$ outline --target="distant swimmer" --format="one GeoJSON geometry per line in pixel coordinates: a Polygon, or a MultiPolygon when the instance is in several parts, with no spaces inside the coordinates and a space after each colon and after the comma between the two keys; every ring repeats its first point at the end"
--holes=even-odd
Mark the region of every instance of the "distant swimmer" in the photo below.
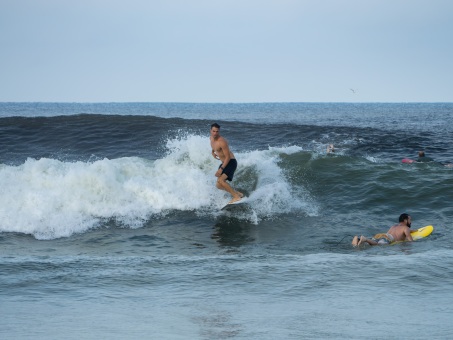
{"type": "Polygon", "coordinates": [[[411,216],[405,213],[402,213],[399,218],[399,223],[393,226],[385,233],[377,234],[371,238],[368,238],[364,236],[354,236],[352,243],[353,247],[359,246],[364,243],[371,245],[385,245],[400,241],[413,241],[410,230],[411,224],[411,216]]]}
{"type": "Polygon", "coordinates": [[[404,163],[412,164],[415,163],[434,163],[442,165],[449,168],[453,167],[453,164],[449,162],[450,163],[444,163],[435,161],[433,158],[429,157],[426,156],[424,151],[419,151],[418,154],[418,158],[414,160],[412,159],[405,158],[401,161],[404,163]]]}
{"type": "Polygon", "coordinates": [[[233,153],[230,151],[228,143],[224,137],[220,136],[220,125],[216,123],[211,125],[210,136],[210,142],[212,150],[212,156],[216,159],[223,161],[222,162],[215,174],[217,178],[216,188],[229,192],[232,196],[232,200],[228,203],[233,203],[239,201],[244,195],[240,192],[234,190],[227,182],[227,180],[232,182],[235,171],[237,167],[237,162],[233,153]]]}
{"type": "Polygon", "coordinates": [[[335,149],[333,144],[329,144],[329,146],[327,148],[327,153],[331,153],[335,152],[335,149]]]}
{"type": "Polygon", "coordinates": [[[432,158],[428,157],[425,156],[425,152],[423,151],[419,151],[418,153],[418,157],[416,160],[405,158],[401,161],[404,163],[412,164],[413,163],[423,163],[434,162],[434,160],[432,158]]]}
{"type": "Polygon", "coordinates": [[[432,158],[428,157],[425,156],[425,152],[423,151],[419,151],[418,153],[418,157],[416,161],[417,162],[433,162],[434,160],[432,158]]]}
{"type": "MultiPolygon", "coordinates": [[[[417,162],[422,163],[435,162],[433,158],[425,156],[425,152],[423,151],[419,151],[418,153],[418,157],[416,161],[417,162]]],[[[449,168],[453,167],[453,164],[451,163],[446,163],[436,162],[446,167],[450,167],[449,168]]]]}

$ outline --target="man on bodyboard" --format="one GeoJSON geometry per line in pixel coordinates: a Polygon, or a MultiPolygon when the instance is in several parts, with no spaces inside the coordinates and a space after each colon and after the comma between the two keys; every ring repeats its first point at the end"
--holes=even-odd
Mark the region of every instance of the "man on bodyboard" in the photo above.
{"type": "Polygon", "coordinates": [[[364,243],[368,243],[370,245],[381,245],[390,244],[394,242],[404,241],[408,241],[412,242],[413,240],[410,229],[411,225],[411,216],[405,213],[402,213],[399,218],[399,223],[393,226],[385,233],[377,234],[371,238],[368,238],[362,235],[360,238],[358,236],[354,236],[352,243],[353,246],[359,246],[364,243]]]}

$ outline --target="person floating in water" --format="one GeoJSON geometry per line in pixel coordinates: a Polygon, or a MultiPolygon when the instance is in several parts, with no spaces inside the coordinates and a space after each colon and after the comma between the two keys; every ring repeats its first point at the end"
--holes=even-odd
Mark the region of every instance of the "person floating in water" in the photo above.
{"type": "Polygon", "coordinates": [[[220,125],[216,123],[211,125],[210,136],[210,142],[212,150],[212,155],[214,158],[222,161],[215,175],[217,178],[216,188],[229,192],[233,197],[229,203],[233,203],[241,200],[244,195],[240,192],[233,189],[226,181],[232,181],[237,166],[237,162],[233,153],[230,151],[228,143],[220,134],[220,125]]]}
{"type": "MultiPolygon", "coordinates": [[[[415,162],[423,163],[434,162],[434,159],[430,157],[426,157],[424,151],[419,151],[418,153],[418,157],[416,161],[415,162]]],[[[453,163],[444,163],[438,162],[438,163],[447,167],[453,167],[453,163]]]]}
{"type": "Polygon", "coordinates": [[[416,161],[417,162],[423,163],[427,162],[431,162],[435,161],[430,157],[426,157],[425,155],[425,152],[423,151],[419,151],[418,153],[418,157],[416,161]]]}
{"type": "Polygon", "coordinates": [[[371,245],[385,245],[400,241],[413,241],[410,231],[411,223],[411,216],[405,213],[402,213],[399,218],[399,223],[393,226],[385,233],[377,234],[371,238],[368,238],[362,235],[359,239],[358,235],[353,237],[352,244],[354,247],[359,246],[364,243],[371,245]]]}
{"type": "Polygon", "coordinates": [[[332,144],[330,144],[327,148],[327,153],[334,153],[335,151],[334,145],[332,144]]]}
{"type": "Polygon", "coordinates": [[[418,153],[418,157],[416,160],[408,159],[403,159],[403,163],[407,163],[411,164],[416,163],[434,163],[442,165],[446,167],[453,167],[453,163],[448,162],[450,163],[435,162],[433,158],[425,156],[425,152],[423,151],[419,151],[418,153]]]}

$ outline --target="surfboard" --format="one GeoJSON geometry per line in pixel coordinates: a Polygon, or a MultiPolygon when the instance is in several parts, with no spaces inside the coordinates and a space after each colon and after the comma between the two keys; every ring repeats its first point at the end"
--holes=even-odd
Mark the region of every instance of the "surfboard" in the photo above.
{"type": "Polygon", "coordinates": [[[402,163],[406,163],[411,164],[415,162],[416,161],[408,158],[404,158],[403,160],[402,158],[402,163]]]}
{"type": "Polygon", "coordinates": [[[223,210],[229,210],[234,209],[239,206],[243,206],[247,204],[247,197],[244,196],[240,201],[237,201],[233,203],[228,203],[220,209],[223,210]]]}
{"type": "Polygon", "coordinates": [[[417,240],[424,238],[428,236],[432,233],[434,229],[432,225],[428,225],[428,226],[423,227],[416,230],[411,231],[411,235],[414,241],[417,240]]]}

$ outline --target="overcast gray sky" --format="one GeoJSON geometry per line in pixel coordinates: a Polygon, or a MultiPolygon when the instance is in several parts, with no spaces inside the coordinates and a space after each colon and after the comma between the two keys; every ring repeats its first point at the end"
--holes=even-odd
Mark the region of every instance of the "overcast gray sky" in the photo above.
{"type": "Polygon", "coordinates": [[[453,1],[449,0],[161,0],[0,0],[0,101],[105,102],[391,102],[453,102],[453,1]]]}

